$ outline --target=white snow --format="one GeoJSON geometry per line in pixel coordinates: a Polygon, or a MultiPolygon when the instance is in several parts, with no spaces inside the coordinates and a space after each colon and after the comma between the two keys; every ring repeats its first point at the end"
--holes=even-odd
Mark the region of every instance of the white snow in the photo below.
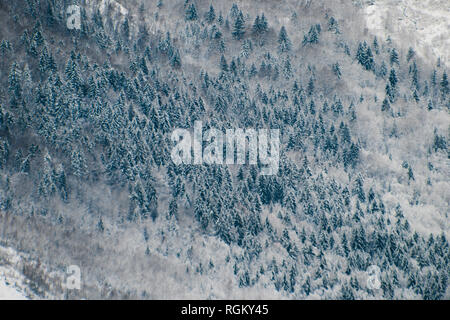
{"type": "Polygon", "coordinates": [[[22,293],[20,289],[14,286],[13,284],[9,283],[7,279],[2,277],[0,280],[0,300],[27,300],[27,297],[22,293]]]}
{"type": "Polygon", "coordinates": [[[122,15],[126,15],[128,14],[128,10],[123,6],[121,4],[114,0],[102,0],[99,7],[100,13],[103,14],[108,6],[109,6],[114,10],[122,15]]]}
{"type": "Polygon", "coordinates": [[[13,267],[20,259],[19,255],[11,248],[4,248],[0,246],[0,300],[26,300],[28,299],[27,295],[23,292],[23,276],[18,272],[13,267]]]}
{"type": "Polygon", "coordinates": [[[407,47],[412,46],[419,55],[426,59],[431,59],[434,61],[440,57],[443,64],[448,65],[450,56],[450,1],[446,0],[372,0],[367,2],[367,4],[364,9],[368,29],[374,34],[384,39],[389,35],[395,41],[403,44],[407,47]]]}

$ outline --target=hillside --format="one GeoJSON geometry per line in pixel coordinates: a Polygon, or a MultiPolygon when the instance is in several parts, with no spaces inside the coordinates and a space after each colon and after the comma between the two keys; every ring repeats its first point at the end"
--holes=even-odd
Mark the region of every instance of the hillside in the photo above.
{"type": "Polygon", "coordinates": [[[390,30],[384,12],[393,12],[390,1],[376,1],[372,5],[358,1],[208,1],[204,0],[120,1],[116,0],[78,1],[76,5],[60,0],[22,0],[10,2],[0,0],[0,222],[0,240],[27,258],[28,268],[16,271],[24,277],[35,298],[96,299],[233,299],[237,298],[296,299],[449,299],[449,180],[450,92],[448,81],[448,42],[445,36],[450,11],[412,1],[402,1],[403,11],[418,29],[410,29],[409,23],[397,24],[400,30],[390,30]],[[253,165],[250,153],[245,164],[205,163],[176,163],[174,132],[193,132],[201,120],[205,155],[218,140],[208,136],[210,127],[225,133],[227,129],[279,130],[279,151],[271,145],[268,156],[279,156],[274,174],[262,175],[267,164],[260,154],[253,165]],[[81,290],[67,288],[66,269],[72,265],[81,268],[81,290]],[[379,288],[369,285],[371,266],[378,267],[379,288]]]}

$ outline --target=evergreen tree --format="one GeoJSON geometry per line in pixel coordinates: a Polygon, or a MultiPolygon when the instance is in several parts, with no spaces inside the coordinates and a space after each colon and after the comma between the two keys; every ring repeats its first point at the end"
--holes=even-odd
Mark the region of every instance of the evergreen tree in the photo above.
{"type": "Polygon", "coordinates": [[[126,16],[122,25],[122,30],[121,28],[122,34],[122,35],[125,41],[128,41],[130,37],[130,29],[129,20],[128,16],[126,16]]]}
{"type": "Polygon", "coordinates": [[[210,24],[215,21],[216,15],[214,9],[212,5],[212,3],[209,8],[209,10],[205,15],[205,20],[210,24]]]}
{"type": "Polygon", "coordinates": [[[416,102],[417,104],[420,100],[420,98],[418,93],[417,90],[414,90],[413,94],[413,98],[416,102]]]}
{"type": "Polygon", "coordinates": [[[51,54],[50,55],[46,46],[44,46],[40,57],[39,66],[40,70],[42,74],[46,74],[49,71],[56,71],[56,64],[52,55],[51,54]]]}
{"type": "Polygon", "coordinates": [[[340,67],[338,62],[336,62],[336,63],[332,65],[332,69],[334,74],[335,74],[338,79],[341,79],[341,74],[342,76],[341,72],[340,67]]]}
{"type": "Polygon", "coordinates": [[[408,179],[411,180],[415,180],[412,168],[409,166],[408,169],[408,179]]]}
{"type": "Polygon", "coordinates": [[[85,156],[81,149],[74,149],[71,156],[71,162],[73,173],[76,176],[80,178],[84,178],[87,174],[87,169],[88,169],[85,156]]]}
{"type": "Polygon", "coordinates": [[[307,92],[309,96],[313,95],[315,86],[314,84],[314,80],[313,77],[310,77],[307,88],[307,92]]]}
{"type": "Polygon", "coordinates": [[[290,59],[288,56],[287,59],[285,61],[283,71],[284,76],[286,79],[290,79],[292,76],[293,75],[292,68],[291,64],[290,59]]]}
{"type": "Polygon", "coordinates": [[[394,68],[392,68],[389,75],[389,83],[391,87],[391,88],[395,90],[398,82],[398,79],[394,68]]]}
{"type": "Polygon", "coordinates": [[[399,64],[399,57],[396,49],[394,48],[392,48],[390,54],[390,62],[391,66],[394,64],[399,64]]]}
{"type": "Polygon", "coordinates": [[[180,55],[178,49],[177,49],[172,56],[170,60],[170,63],[172,67],[177,68],[177,69],[181,67],[181,60],[180,55]]]}
{"type": "Polygon", "coordinates": [[[373,44],[372,44],[375,54],[378,55],[379,53],[379,46],[378,42],[377,37],[374,37],[373,44]]]}
{"type": "Polygon", "coordinates": [[[229,68],[228,70],[228,65],[226,60],[224,56],[222,54],[220,62],[220,67],[222,71],[227,72],[228,72],[229,68]]]}
{"type": "Polygon", "coordinates": [[[100,217],[98,222],[97,225],[97,230],[101,233],[105,232],[104,231],[104,226],[102,218],[100,217]]]}
{"type": "Polygon", "coordinates": [[[357,51],[356,56],[357,61],[367,70],[373,70],[374,66],[374,61],[372,51],[365,41],[363,43],[359,43],[357,51]]]}
{"type": "Polygon", "coordinates": [[[176,199],[172,199],[169,205],[168,219],[173,218],[178,219],[178,205],[176,199]]]}
{"type": "Polygon", "coordinates": [[[387,67],[384,61],[383,61],[380,66],[378,73],[378,74],[381,78],[385,79],[385,78],[387,74],[387,67]]]}
{"type": "Polygon", "coordinates": [[[366,49],[365,42],[363,43],[360,42],[358,45],[357,51],[356,54],[356,58],[359,63],[364,66],[366,62],[366,49]]]}
{"type": "Polygon", "coordinates": [[[447,73],[444,71],[441,82],[440,83],[441,91],[443,99],[445,99],[446,95],[449,94],[450,90],[447,73]]]}
{"type": "Polygon", "coordinates": [[[53,178],[52,161],[50,156],[47,151],[44,157],[43,162],[43,167],[41,175],[41,178],[38,189],[40,195],[46,199],[47,199],[53,195],[56,190],[56,187],[53,178]]]}
{"type": "Polygon", "coordinates": [[[414,60],[411,70],[412,76],[412,88],[416,91],[420,90],[419,79],[419,74],[417,66],[414,60]]]}
{"type": "Polygon", "coordinates": [[[287,34],[287,32],[284,26],[282,26],[279,34],[278,41],[279,47],[278,47],[280,52],[287,52],[291,50],[291,42],[287,34]]]}
{"type": "Polygon", "coordinates": [[[245,23],[242,12],[240,12],[236,19],[234,23],[232,34],[234,39],[239,40],[241,40],[243,37],[245,33],[245,23]]]}
{"type": "Polygon", "coordinates": [[[197,20],[198,16],[196,8],[194,4],[192,3],[191,3],[186,10],[185,15],[186,20],[191,21],[197,20]]]}
{"type": "Polygon", "coordinates": [[[230,15],[231,19],[236,19],[240,13],[239,9],[236,3],[233,3],[233,4],[230,10],[230,15]]]}
{"type": "Polygon", "coordinates": [[[437,74],[436,70],[433,70],[433,71],[430,78],[431,84],[433,88],[436,86],[437,82],[437,74]]]}
{"type": "Polygon", "coordinates": [[[387,82],[385,89],[386,96],[388,97],[390,102],[393,103],[395,99],[395,90],[393,89],[392,88],[390,84],[388,83],[387,82]]]}
{"type": "Polygon", "coordinates": [[[381,109],[381,111],[388,111],[390,110],[390,106],[389,102],[387,98],[386,97],[383,101],[381,109]]]}
{"type": "Polygon", "coordinates": [[[339,34],[340,33],[339,28],[337,21],[334,17],[330,17],[328,20],[328,31],[331,31],[337,34],[339,34]]]}
{"type": "Polygon", "coordinates": [[[366,70],[373,70],[374,68],[374,61],[372,51],[370,47],[371,46],[368,46],[366,52],[366,59],[365,64],[364,66],[366,70]]]}
{"type": "Polygon", "coordinates": [[[268,32],[268,23],[265,17],[264,12],[260,18],[259,14],[255,19],[252,29],[254,34],[258,35],[262,35],[268,32]]]}
{"type": "Polygon", "coordinates": [[[308,34],[304,35],[303,42],[302,40],[302,45],[304,46],[308,44],[316,44],[319,42],[320,26],[321,25],[315,25],[311,26],[308,32],[308,34]]]}
{"type": "Polygon", "coordinates": [[[13,62],[11,66],[10,71],[8,78],[9,83],[9,87],[8,89],[12,96],[11,100],[14,101],[13,106],[16,106],[17,100],[21,99],[22,95],[21,78],[21,71],[17,63],[18,62],[13,62]]]}
{"type": "Polygon", "coordinates": [[[67,184],[66,175],[62,164],[59,164],[56,169],[55,172],[55,184],[57,188],[59,191],[61,198],[64,202],[68,200],[68,188],[67,184]]]}
{"type": "Polygon", "coordinates": [[[409,47],[407,55],[407,62],[408,62],[415,56],[415,52],[412,47],[409,47]]]}
{"type": "Polygon", "coordinates": [[[12,46],[10,42],[10,41],[4,39],[4,40],[1,41],[0,46],[0,52],[1,56],[5,59],[6,55],[11,52],[12,52],[12,46]]]}

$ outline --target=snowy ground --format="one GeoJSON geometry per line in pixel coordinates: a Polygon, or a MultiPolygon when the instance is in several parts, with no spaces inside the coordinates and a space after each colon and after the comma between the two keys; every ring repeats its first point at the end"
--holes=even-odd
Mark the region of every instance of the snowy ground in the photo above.
{"type": "Polygon", "coordinates": [[[366,15],[367,26],[370,32],[384,39],[389,35],[395,41],[403,44],[407,47],[412,46],[423,58],[435,61],[439,56],[442,62],[448,66],[450,62],[450,1],[446,0],[371,0],[366,2],[364,10],[366,15]]]}
{"type": "Polygon", "coordinates": [[[16,271],[13,265],[17,263],[20,258],[15,251],[11,248],[6,248],[0,247],[0,300],[24,300],[28,299],[28,298],[24,291],[23,277],[20,273],[16,271]]]}
{"type": "Polygon", "coordinates": [[[8,279],[2,276],[0,280],[0,300],[26,300],[28,299],[22,291],[14,285],[15,284],[10,283],[8,279]]]}

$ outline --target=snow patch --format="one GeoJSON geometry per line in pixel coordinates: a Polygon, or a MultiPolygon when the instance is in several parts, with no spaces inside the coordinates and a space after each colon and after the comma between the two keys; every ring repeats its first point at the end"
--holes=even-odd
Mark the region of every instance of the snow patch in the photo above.
{"type": "Polygon", "coordinates": [[[102,0],[99,7],[99,10],[101,14],[104,14],[105,11],[108,7],[109,6],[116,12],[120,13],[122,15],[126,15],[128,14],[128,10],[123,6],[121,4],[114,0],[102,0]]]}
{"type": "Polygon", "coordinates": [[[23,287],[23,276],[11,266],[14,265],[20,261],[20,258],[12,248],[6,248],[0,247],[0,300],[27,300],[29,299],[24,292],[23,287]]]}
{"type": "Polygon", "coordinates": [[[440,58],[442,63],[448,65],[450,56],[450,2],[445,0],[372,0],[367,2],[364,10],[367,26],[370,31],[377,36],[384,38],[390,35],[392,39],[399,43],[405,44],[407,47],[412,46],[420,56],[426,59],[435,59],[440,58]]]}

